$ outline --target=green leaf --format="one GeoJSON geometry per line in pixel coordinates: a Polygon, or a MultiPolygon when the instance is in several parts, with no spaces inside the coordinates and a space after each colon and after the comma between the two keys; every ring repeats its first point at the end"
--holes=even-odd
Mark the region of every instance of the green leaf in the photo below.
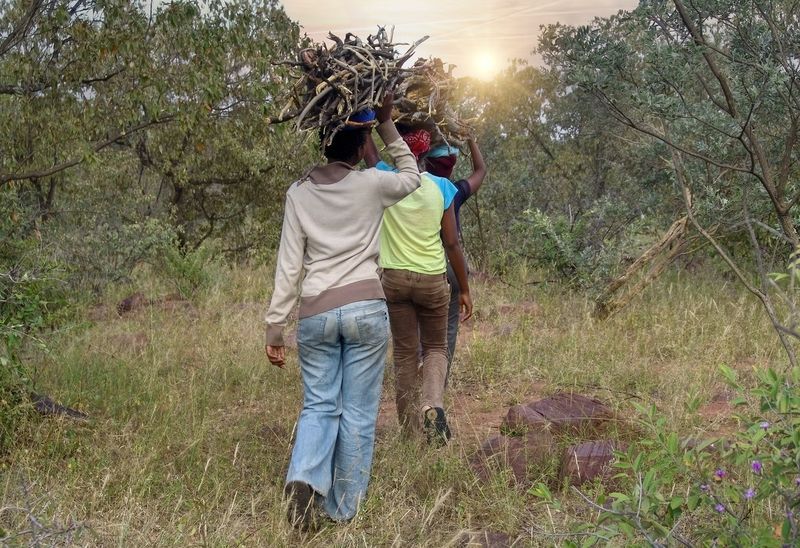
{"type": "Polygon", "coordinates": [[[673,432],[668,436],[667,441],[667,447],[669,451],[673,453],[677,453],[679,449],[679,440],[677,434],[673,432]]]}
{"type": "Polygon", "coordinates": [[[539,482],[533,487],[529,490],[530,494],[546,501],[551,501],[553,498],[552,494],[546,484],[539,482]]]}
{"type": "Polygon", "coordinates": [[[721,364],[719,367],[720,371],[727,383],[731,386],[737,386],[737,375],[735,371],[731,368],[725,364],[721,364]]]}

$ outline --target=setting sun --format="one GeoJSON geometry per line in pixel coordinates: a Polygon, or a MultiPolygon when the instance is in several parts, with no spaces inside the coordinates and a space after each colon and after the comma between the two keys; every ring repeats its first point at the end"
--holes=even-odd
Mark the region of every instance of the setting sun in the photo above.
{"type": "Polygon", "coordinates": [[[484,80],[490,79],[495,76],[499,68],[496,56],[492,51],[483,51],[475,54],[472,70],[471,72],[477,77],[484,80]]]}

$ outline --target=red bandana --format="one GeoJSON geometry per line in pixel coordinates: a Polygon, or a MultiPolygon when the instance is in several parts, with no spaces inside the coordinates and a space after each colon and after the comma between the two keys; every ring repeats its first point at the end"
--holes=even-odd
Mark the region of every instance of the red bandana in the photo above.
{"type": "Polygon", "coordinates": [[[423,154],[427,152],[430,148],[430,144],[431,140],[430,133],[423,129],[419,129],[405,134],[402,136],[404,140],[408,145],[412,153],[418,159],[423,154]]]}

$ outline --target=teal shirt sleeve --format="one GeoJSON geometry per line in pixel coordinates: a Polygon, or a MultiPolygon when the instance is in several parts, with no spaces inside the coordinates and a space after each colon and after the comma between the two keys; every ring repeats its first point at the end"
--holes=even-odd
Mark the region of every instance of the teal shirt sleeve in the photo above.
{"type": "Polygon", "coordinates": [[[454,184],[449,179],[433,175],[429,173],[425,174],[432,179],[437,185],[444,199],[444,210],[447,210],[453,202],[454,197],[458,191],[454,184]]]}
{"type": "Polygon", "coordinates": [[[387,171],[398,172],[398,170],[385,162],[381,160],[376,164],[375,168],[382,171],[387,171]]]}

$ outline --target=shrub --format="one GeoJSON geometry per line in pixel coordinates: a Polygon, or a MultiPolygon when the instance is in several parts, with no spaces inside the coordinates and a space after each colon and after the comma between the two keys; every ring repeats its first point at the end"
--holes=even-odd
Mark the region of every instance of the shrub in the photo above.
{"type": "Polygon", "coordinates": [[[621,265],[636,258],[640,249],[644,247],[639,240],[647,226],[641,217],[622,210],[608,200],[598,200],[591,209],[579,218],[574,218],[558,213],[547,214],[539,210],[527,210],[512,226],[511,235],[516,244],[512,246],[518,258],[524,258],[536,266],[547,270],[573,287],[591,289],[602,287],[611,278],[621,265]]]}
{"type": "MultiPolygon", "coordinates": [[[[625,488],[607,495],[601,494],[596,502],[581,494],[599,513],[597,520],[580,524],[574,533],[583,536],[582,546],[590,546],[601,541],[628,544],[645,540],[650,546],[698,545],[797,546],[800,540],[800,393],[796,388],[800,379],[800,368],[782,374],[771,369],[759,372],[757,388],[748,390],[739,383],[733,370],[723,366],[721,370],[725,380],[740,396],[734,403],[744,405],[748,396],[758,398],[760,413],[739,416],[742,428],[727,439],[698,441],[682,439],[677,433],[666,431],[666,421],[654,406],[648,408],[640,407],[641,424],[652,434],[634,449],[618,454],[615,466],[620,473],[616,478],[625,488]]],[[[548,491],[539,489],[532,493],[552,503],[557,503],[548,491]]]]}

